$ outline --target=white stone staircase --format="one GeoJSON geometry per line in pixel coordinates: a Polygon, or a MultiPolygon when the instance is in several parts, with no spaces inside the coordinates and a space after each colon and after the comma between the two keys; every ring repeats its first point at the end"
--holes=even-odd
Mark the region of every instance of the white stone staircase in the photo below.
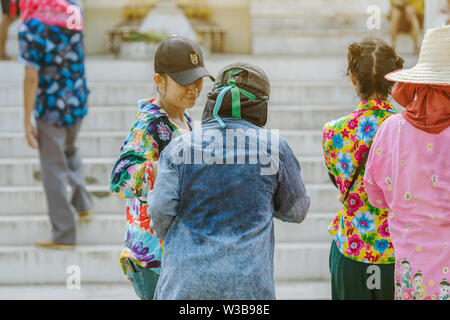
{"type": "MultiPolygon", "coordinates": [[[[107,57],[87,57],[88,84],[91,92],[89,113],[83,124],[79,142],[89,189],[93,194],[95,215],[91,223],[78,223],[77,235],[78,245],[75,251],[62,251],[38,249],[32,245],[36,239],[50,236],[50,226],[46,212],[46,203],[40,180],[40,170],[36,152],[26,145],[22,123],[22,92],[23,68],[15,62],[0,62],[0,298],[8,298],[8,288],[27,287],[30,299],[45,297],[45,290],[51,291],[47,297],[71,298],[135,298],[119,267],[118,259],[125,228],[124,201],[113,196],[108,192],[109,175],[122,143],[136,115],[138,100],[155,94],[152,78],[152,61],[117,61],[107,57]],[[76,295],[65,288],[67,268],[72,265],[80,266],[82,288],[93,288],[89,293],[76,295]],[[105,285],[117,288],[117,295],[112,297],[106,293],[105,285]]],[[[302,167],[302,174],[312,198],[311,208],[305,221],[299,225],[276,222],[275,272],[277,296],[283,299],[308,298],[329,299],[329,285],[328,257],[331,240],[326,228],[339,208],[335,188],[330,184],[322,162],[321,129],[326,121],[344,115],[354,108],[358,101],[346,76],[346,51],[338,46],[331,50],[315,50],[331,32],[328,28],[329,10],[311,5],[311,12],[315,12],[315,18],[299,9],[307,3],[330,3],[334,1],[253,0],[251,9],[254,23],[254,55],[242,56],[214,55],[206,58],[207,68],[215,75],[222,66],[235,61],[247,61],[258,65],[268,73],[272,84],[268,127],[279,129],[299,157],[302,167]],[[285,32],[294,25],[301,23],[300,15],[318,24],[311,45],[304,45],[303,51],[289,50],[271,41],[277,37],[262,32],[285,32]],[[272,22],[277,25],[276,31],[264,30],[272,22]],[[293,16],[292,20],[282,19],[293,16]]],[[[206,79],[204,91],[192,113],[194,119],[199,121],[207,92],[213,85],[206,79]]],[[[341,26],[349,32],[361,24],[357,18],[349,18],[351,27],[341,26]]],[[[407,64],[414,65],[416,57],[406,56],[407,64]]],[[[358,40],[365,29],[361,28],[351,40],[358,40]]],[[[290,33],[300,38],[300,29],[290,33]]],[[[355,4],[368,1],[346,0],[355,4]]]]}
{"type": "MultiPolygon", "coordinates": [[[[251,0],[251,5],[253,53],[258,54],[304,54],[325,55],[346,53],[346,48],[354,41],[370,35],[380,37],[387,41],[389,40],[389,24],[388,17],[390,6],[390,0],[251,0]],[[369,29],[366,22],[373,13],[374,5],[380,13],[380,26],[369,29]]],[[[407,36],[399,35],[398,46],[402,53],[413,53],[413,43],[407,36]]]]}

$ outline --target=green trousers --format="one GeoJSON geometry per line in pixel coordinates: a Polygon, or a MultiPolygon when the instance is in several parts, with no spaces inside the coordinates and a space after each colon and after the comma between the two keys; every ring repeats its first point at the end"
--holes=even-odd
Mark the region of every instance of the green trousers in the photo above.
{"type": "Polygon", "coordinates": [[[339,250],[334,240],[330,250],[329,265],[331,276],[332,300],[393,300],[395,291],[394,284],[394,280],[395,264],[371,264],[355,261],[344,256],[339,250]]]}

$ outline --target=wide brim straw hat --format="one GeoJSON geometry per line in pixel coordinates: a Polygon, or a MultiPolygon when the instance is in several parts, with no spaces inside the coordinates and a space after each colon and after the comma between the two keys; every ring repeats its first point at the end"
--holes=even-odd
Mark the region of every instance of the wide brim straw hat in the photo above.
{"type": "Polygon", "coordinates": [[[397,82],[401,82],[423,84],[450,85],[450,25],[428,30],[424,37],[417,65],[410,69],[405,69],[393,72],[386,75],[386,79],[397,82]]]}

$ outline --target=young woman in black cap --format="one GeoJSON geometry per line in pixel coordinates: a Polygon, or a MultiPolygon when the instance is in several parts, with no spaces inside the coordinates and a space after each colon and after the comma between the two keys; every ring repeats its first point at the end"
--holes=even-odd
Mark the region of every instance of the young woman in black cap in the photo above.
{"type": "Polygon", "coordinates": [[[136,293],[141,299],[152,299],[160,271],[161,259],[163,243],[156,238],[150,226],[150,221],[147,212],[148,206],[146,200],[148,192],[153,188],[153,184],[157,174],[157,162],[161,153],[173,138],[183,133],[191,131],[191,119],[185,110],[193,107],[202,89],[203,77],[208,77],[212,78],[204,66],[202,51],[198,45],[189,39],[181,37],[169,37],[161,43],[155,55],[154,63],[155,73],[154,80],[157,86],[159,97],[139,101],[139,112],[136,120],[120,151],[120,156],[114,167],[111,177],[110,188],[114,195],[127,199],[126,214],[127,225],[123,251],[120,256],[120,262],[124,272],[132,282],[136,293]]]}

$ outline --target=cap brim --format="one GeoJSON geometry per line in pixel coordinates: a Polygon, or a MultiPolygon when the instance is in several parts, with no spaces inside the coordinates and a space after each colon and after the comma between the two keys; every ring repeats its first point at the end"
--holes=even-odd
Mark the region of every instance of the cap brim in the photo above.
{"type": "Polygon", "coordinates": [[[174,80],[174,81],[183,86],[186,86],[191,84],[203,77],[209,77],[213,82],[215,81],[214,77],[212,77],[205,67],[197,67],[199,68],[195,68],[178,72],[172,72],[167,74],[174,80]]]}

